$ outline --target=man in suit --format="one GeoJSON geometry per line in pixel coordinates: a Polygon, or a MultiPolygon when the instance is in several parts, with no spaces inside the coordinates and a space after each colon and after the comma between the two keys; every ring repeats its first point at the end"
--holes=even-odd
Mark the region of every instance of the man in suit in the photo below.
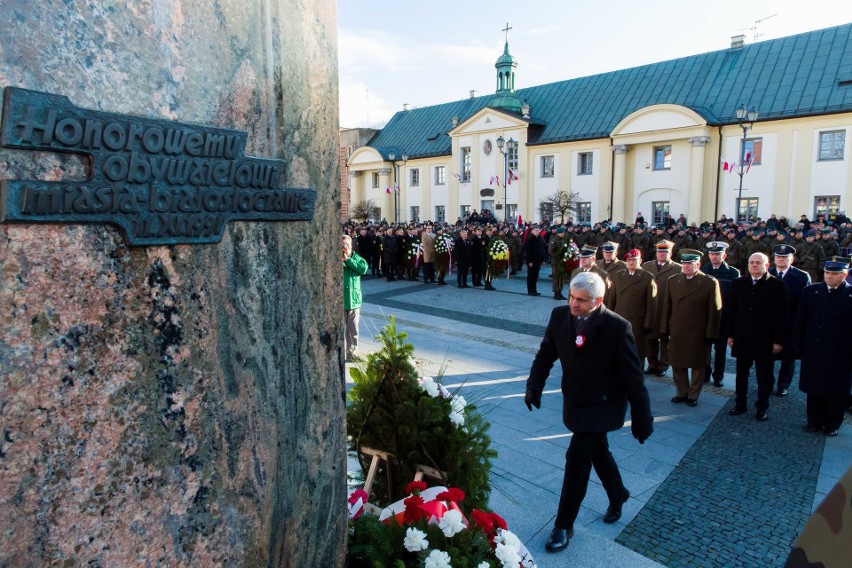
{"type": "Polygon", "coordinates": [[[461,229],[454,242],[453,253],[453,258],[457,265],[457,284],[458,288],[468,288],[467,279],[471,261],[471,244],[468,238],[468,231],[465,229],[461,229]]]}
{"type": "Polygon", "coordinates": [[[564,479],[556,521],[544,547],[551,553],[564,549],[573,535],[573,526],[587,489],[591,468],[594,467],[608,496],[610,505],[603,519],[605,523],[614,523],[620,518],[623,504],[630,497],[608,445],[607,432],[623,428],[628,400],[630,404],[633,436],[642,443],[653,433],[653,417],[638,355],[629,322],[603,306],[605,283],[597,274],[586,272],[574,277],[570,283],[568,305],[553,310],[540,347],[533,362],[526,385],[525,402],[528,408],[540,408],[542,393],[551,368],[558,357],[562,366],[563,422],[573,434],[567,451],[564,479]]]}
{"type": "Polygon", "coordinates": [[[526,279],[528,295],[535,296],[541,295],[537,290],[537,283],[541,266],[544,260],[545,246],[543,241],[540,236],[540,228],[536,225],[527,237],[523,249],[524,256],[527,267],[527,275],[526,279]]]}
{"type": "Polygon", "coordinates": [[[642,259],[641,252],[638,248],[627,250],[624,256],[627,269],[614,273],[610,297],[612,310],[629,321],[636,342],[640,365],[644,365],[647,347],[647,336],[656,321],[655,313],[657,292],[656,282],[652,276],[641,268],[642,259]]]}
{"type": "Polygon", "coordinates": [[[852,359],[847,355],[852,341],[852,285],[845,281],[849,271],[849,260],[835,258],[824,263],[824,282],[806,287],[800,301],[793,333],[793,341],[801,357],[800,389],[807,394],[807,424],[803,427],[808,433],[822,430],[827,437],[837,436],[852,394],[852,359]]]}
{"type": "Polygon", "coordinates": [[[789,299],[786,284],[768,273],[769,263],[768,256],[759,252],[751,255],[748,260],[748,273],[732,282],[730,318],[728,344],[732,351],[732,356],[736,358],[736,403],[728,413],[733,416],[747,413],[747,402],[749,375],[752,365],[756,368],[757,388],[756,417],[759,422],[768,420],[769,397],[773,384],[773,357],[781,353],[784,342],[788,340],[789,299]]]}
{"type": "Polygon", "coordinates": [[[715,278],[719,283],[722,300],[722,314],[718,338],[712,343],[713,357],[712,371],[709,363],[706,372],[705,381],[712,377],[714,386],[721,387],[723,382],[727,353],[727,342],[728,332],[725,326],[729,320],[724,316],[729,308],[732,281],[740,276],[740,271],[726,263],[728,244],[722,241],[712,241],[707,243],[708,257],[710,262],[703,266],[701,270],[706,274],[715,278]]]}
{"type": "Polygon", "coordinates": [[[702,252],[685,248],[680,251],[682,271],[669,279],[663,302],[660,330],[660,336],[669,340],[669,361],[672,367],[676,393],[670,402],[677,403],[685,402],[691,407],[696,407],[705,379],[706,367],[709,363],[709,347],[718,336],[722,305],[719,283],[713,278],[702,273],[699,267],[702,252]]]}
{"type": "Polygon", "coordinates": [[[474,228],[474,234],[471,239],[471,278],[473,287],[478,287],[482,286],[482,280],[485,267],[485,258],[488,242],[487,237],[482,236],[482,229],[479,225],[474,228]]]}
{"type": "MultiPolygon", "coordinates": [[[[769,273],[785,283],[787,287],[790,304],[789,330],[792,334],[792,325],[802,293],[806,286],[812,284],[809,274],[793,266],[795,248],[787,244],[781,244],[773,247],[774,259],[774,266],[769,269],[769,273]]],[[[781,364],[777,380],[776,396],[786,396],[792,380],[795,358],[794,350],[788,338],[780,355],[781,364]]]]}
{"type": "Polygon", "coordinates": [[[655,309],[655,320],[651,330],[647,337],[647,352],[648,366],[645,370],[645,374],[654,374],[658,376],[664,376],[669,366],[668,355],[668,342],[660,338],[660,324],[662,313],[662,302],[665,295],[668,279],[682,271],[681,265],[671,260],[673,243],[664,239],[659,241],[654,245],[656,258],[643,264],[642,269],[649,273],[654,277],[657,287],[657,303],[655,309]]]}

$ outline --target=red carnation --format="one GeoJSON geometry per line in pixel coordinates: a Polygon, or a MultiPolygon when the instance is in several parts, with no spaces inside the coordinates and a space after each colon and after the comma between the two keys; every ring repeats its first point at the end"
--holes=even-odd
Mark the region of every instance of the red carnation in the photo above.
{"type": "Polygon", "coordinates": [[[412,481],[406,485],[405,490],[406,493],[411,494],[416,491],[418,492],[423,491],[427,488],[427,484],[422,481],[412,481]]]}
{"type": "Polygon", "coordinates": [[[465,495],[463,491],[457,488],[448,488],[447,490],[437,495],[436,497],[438,500],[447,501],[461,502],[465,499],[465,495]]]}
{"type": "Polygon", "coordinates": [[[413,523],[418,521],[424,517],[424,512],[420,507],[424,504],[424,500],[418,495],[414,495],[404,500],[405,507],[404,516],[404,523],[413,523]]]}
{"type": "Polygon", "coordinates": [[[494,522],[491,517],[491,514],[474,508],[471,515],[474,523],[486,533],[490,536],[494,530],[494,522]]]}
{"type": "Polygon", "coordinates": [[[490,515],[493,522],[499,529],[507,530],[507,526],[505,520],[497,514],[492,512],[490,515]]]}

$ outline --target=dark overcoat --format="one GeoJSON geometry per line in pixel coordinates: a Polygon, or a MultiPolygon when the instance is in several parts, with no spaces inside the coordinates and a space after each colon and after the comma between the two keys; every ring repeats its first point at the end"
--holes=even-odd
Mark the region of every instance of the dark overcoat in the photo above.
{"type": "Polygon", "coordinates": [[[542,342],[533,362],[526,388],[537,395],[541,394],[554,362],[559,359],[562,367],[563,421],[566,427],[573,432],[606,432],[620,429],[624,425],[628,400],[630,405],[634,431],[651,433],[653,429],[649,395],[644,383],[644,376],[629,323],[623,318],[601,306],[587,323],[583,332],[586,341],[582,347],[577,346],[574,319],[568,306],[559,306],[552,311],[542,342]]]}
{"type": "Polygon", "coordinates": [[[629,271],[625,269],[613,275],[612,286],[610,297],[612,310],[630,322],[636,343],[639,356],[641,362],[646,357],[647,345],[647,330],[651,330],[656,320],[656,307],[657,287],[653,276],[640,268],[631,277],[629,271]]]}
{"type": "Polygon", "coordinates": [[[459,271],[465,271],[469,270],[471,262],[471,242],[467,239],[462,239],[460,236],[455,238],[454,243],[454,247],[452,253],[453,259],[457,266],[459,271]]]}
{"type": "Polygon", "coordinates": [[[690,281],[683,273],[670,277],[665,295],[659,333],[669,337],[669,362],[672,367],[691,368],[701,368],[710,363],[709,346],[711,340],[715,340],[718,336],[722,310],[722,299],[718,281],[698,270],[690,281]]]}
{"type": "Polygon", "coordinates": [[[818,396],[842,397],[852,395],[852,358],[849,353],[852,342],[852,286],[846,281],[829,297],[825,283],[813,284],[805,288],[799,306],[793,330],[793,343],[802,360],[801,365],[799,389],[808,394],[818,396]]]}
{"type": "Polygon", "coordinates": [[[785,284],[767,272],[753,286],[752,277],[748,273],[733,281],[731,293],[731,309],[725,313],[730,322],[725,326],[733,340],[732,356],[753,359],[759,359],[773,356],[772,349],[773,344],[783,345],[789,338],[788,326],[789,322],[789,297],[785,284]]]}
{"type": "MultiPolygon", "coordinates": [[[[793,266],[789,266],[782,280],[787,287],[789,300],[789,310],[790,316],[788,322],[788,328],[791,334],[795,316],[796,316],[801,296],[805,288],[811,284],[811,279],[808,273],[793,266]]],[[[777,278],[778,274],[777,268],[773,266],[769,269],[769,273],[773,276],[777,278]]],[[[792,338],[790,338],[784,343],[785,351],[791,348],[792,338]]]]}
{"type": "Polygon", "coordinates": [[[660,322],[662,314],[662,303],[664,298],[667,285],[667,281],[670,277],[682,272],[682,265],[674,262],[669,259],[661,268],[655,260],[649,261],[642,264],[642,269],[649,273],[654,277],[657,287],[657,303],[655,313],[655,319],[649,339],[659,339],[659,334],[660,322]]]}
{"type": "Polygon", "coordinates": [[[734,279],[740,277],[740,273],[738,269],[723,261],[720,265],[718,269],[713,267],[711,263],[707,263],[700,268],[702,272],[716,279],[719,283],[722,299],[722,318],[719,333],[720,338],[727,339],[728,330],[724,327],[729,320],[725,316],[726,311],[729,309],[732,283],[734,279]]]}

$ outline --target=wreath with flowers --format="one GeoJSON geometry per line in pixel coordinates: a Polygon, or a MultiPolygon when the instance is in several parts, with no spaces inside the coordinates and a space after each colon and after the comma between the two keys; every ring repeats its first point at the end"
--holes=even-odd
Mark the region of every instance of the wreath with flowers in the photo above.
{"type": "Polygon", "coordinates": [[[422,244],[416,241],[409,241],[405,243],[404,260],[405,265],[412,268],[418,266],[418,261],[422,254],[422,244]]]}
{"type": "Polygon", "coordinates": [[[447,274],[451,265],[451,255],[453,248],[453,240],[447,235],[436,235],[434,242],[435,254],[435,267],[439,274],[443,275],[447,274]]]}
{"type": "MultiPolygon", "coordinates": [[[[350,530],[348,564],[353,568],[380,566],[447,568],[454,566],[466,566],[480,568],[534,568],[536,564],[531,554],[515,534],[508,530],[505,520],[496,513],[471,508],[466,516],[462,504],[465,500],[465,493],[458,488],[432,487],[421,481],[413,481],[404,488],[409,495],[382,510],[380,515],[361,514],[363,508],[353,512],[350,505],[350,530]]],[[[356,490],[350,498],[350,504],[354,496],[358,503],[366,502],[368,496],[361,490],[356,490]]]]}
{"type": "Polygon", "coordinates": [[[574,270],[579,267],[580,257],[580,253],[579,248],[573,240],[567,240],[561,247],[561,256],[562,264],[566,273],[569,274],[574,270]]]}
{"type": "Polygon", "coordinates": [[[500,275],[507,267],[509,263],[510,253],[509,248],[505,241],[499,238],[493,238],[489,241],[486,253],[488,268],[493,276],[500,275]]]}

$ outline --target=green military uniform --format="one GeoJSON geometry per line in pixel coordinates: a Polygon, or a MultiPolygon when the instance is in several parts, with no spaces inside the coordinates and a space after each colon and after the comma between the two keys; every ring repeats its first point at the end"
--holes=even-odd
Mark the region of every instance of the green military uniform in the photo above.
{"type": "Polygon", "coordinates": [[[810,275],[812,282],[821,282],[820,273],[821,268],[824,264],[825,258],[823,249],[817,243],[807,240],[796,248],[796,265],[810,275]]]}
{"type": "MultiPolygon", "coordinates": [[[[682,271],[682,266],[669,259],[660,266],[656,259],[643,263],[642,269],[649,273],[654,277],[657,287],[657,302],[655,308],[655,319],[652,329],[647,338],[647,345],[648,371],[662,376],[669,367],[668,356],[668,341],[660,341],[660,325],[662,313],[662,301],[665,295],[668,279],[682,271]]],[[[672,241],[661,240],[657,245],[658,248],[663,248],[671,251],[672,241]]]]}
{"type": "Polygon", "coordinates": [[[612,291],[611,296],[612,310],[629,321],[631,325],[640,359],[643,364],[646,356],[648,333],[653,328],[656,318],[657,286],[653,276],[639,267],[632,276],[626,268],[614,274],[612,278],[612,291]]]}
{"type": "Polygon", "coordinates": [[[564,228],[561,227],[557,229],[556,234],[552,236],[548,244],[548,252],[551,263],[551,271],[552,289],[555,300],[565,300],[562,290],[564,286],[565,270],[562,260],[562,256],[563,244],[567,241],[564,228]]]}

